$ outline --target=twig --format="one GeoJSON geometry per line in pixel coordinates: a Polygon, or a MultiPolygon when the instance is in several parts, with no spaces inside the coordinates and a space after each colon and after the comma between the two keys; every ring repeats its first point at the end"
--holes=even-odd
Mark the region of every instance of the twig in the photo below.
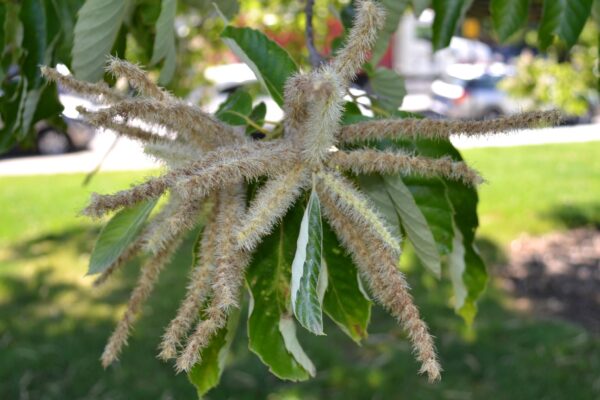
{"type": "Polygon", "coordinates": [[[120,137],[121,136],[117,136],[109,148],[103,156],[95,168],[86,175],[83,182],[82,181],[82,186],[86,186],[90,183],[92,179],[100,170],[103,164],[107,158],[114,149],[119,141],[120,137]]]}
{"type": "Polygon", "coordinates": [[[313,24],[312,20],[313,16],[314,0],[306,0],[305,13],[305,34],[307,46],[309,53],[309,60],[314,70],[319,67],[323,60],[323,58],[320,54],[315,47],[314,42],[314,35],[313,24]]]}

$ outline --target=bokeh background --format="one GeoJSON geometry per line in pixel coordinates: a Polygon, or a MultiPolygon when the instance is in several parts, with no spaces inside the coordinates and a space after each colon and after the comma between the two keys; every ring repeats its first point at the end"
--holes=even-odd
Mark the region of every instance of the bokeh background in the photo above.
{"type": "MultiPolygon", "coordinates": [[[[442,382],[430,386],[420,375],[400,328],[380,309],[374,307],[368,340],[359,348],[330,323],[323,338],[301,333],[299,338],[318,370],[316,379],[301,383],[279,382],[247,348],[244,326],[239,330],[220,386],[206,396],[213,399],[600,399],[600,126],[598,122],[598,31],[590,21],[569,54],[557,47],[542,55],[534,47],[536,31],[525,29],[507,45],[498,45],[490,29],[490,21],[474,7],[448,49],[434,53],[430,43],[433,12],[427,8],[418,16],[405,12],[381,62],[404,76],[403,109],[438,118],[490,118],[527,109],[560,108],[568,117],[564,126],[476,140],[452,139],[465,159],[488,180],[480,189],[478,244],[492,277],[473,326],[469,327],[452,311],[451,288],[425,272],[408,246],[402,264],[424,317],[435,334],[445,372],[442,382]]],[[[189,268],[193,234],[166,270],[118,364],[104,371],[97,358],[121,313],[140,265],[133,263],[102,289],[91,288],[92,278],[85,276],[89,256],[102,223],[77,216],[92,192],[113,192],[160,171],[135,143],[78,124],[76,115],[67,115],[69,134],[65,148],[64,132],[47,125],[39,126],[39,139],[33,148],[16,147],[0,159],[0,399],[188,399],[196,396],[186,377],[154,357],[164,327],[175,313],[189,268]],[[77,147],[71,135],[87,136],[77,147]]],[[[213,111],[232,89],[241,85],[258,90],[251,74],[210,35],[222,27],[192,13],[177,17],[177,30],[183,70],[172,90],[213,111]]],[[[305,58],[301,1],[243,1],[236,23],[259,28],[286,47],[296,59],[305,58]]],[[[341,30],[337,12],[344,2],[316,2],[315,19],[317,46],[327,54],[341,30]]],[[[67,114],[82,100],[65,94],[61,97],[67,114]]],[[[281,112],[269,104],[269,117],[277,119],[281,112]]],[[[129,46],[129,56],[135,59],[136,46],[129,46]]]]}

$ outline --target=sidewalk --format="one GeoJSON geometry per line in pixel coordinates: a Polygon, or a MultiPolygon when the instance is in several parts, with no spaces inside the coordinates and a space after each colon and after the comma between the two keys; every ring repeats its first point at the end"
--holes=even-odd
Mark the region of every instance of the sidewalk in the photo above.
{"type": "MultiPolygon", "coordinates": [[[[105,155],[115,139],[115,135],[110,132],[98,132],[90,146],[90,150],[62,155],[50,156],[38,156],[22,157],[0,160],[0,176],[31,175],[67,173],[87,173],[95,169],[105,155]]],[[[478,138],[452,137],[451,142],[460,149],[483,147],[501,147],[535,145],[554,143],[568,143],[600,141],[600,124],[583,125],[521,131],[505,135],[498,135],[478,138]]],[[[160,166],[156,161],[144,154],[142,148],[137,142],[124,138],[120,138],[114,148],[102,163],[101,171],[140,170],[155,168],[160,166]]]]}

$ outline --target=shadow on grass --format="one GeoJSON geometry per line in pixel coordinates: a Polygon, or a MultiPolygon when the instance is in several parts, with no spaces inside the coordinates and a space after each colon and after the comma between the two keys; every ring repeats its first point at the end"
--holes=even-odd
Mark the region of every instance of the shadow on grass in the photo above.
{"type": "MultiPolygon", "coordinates": [[[[330,322],[326,326],[327,337],[317,337],[300,332],[300,340],[317,367],[317,377],[311,381],[295,384],[279,381],[248,351],[244,323],[238,333],[232,351],[234,356],[222,379],[222,384],[208,396],[213,399],[479,399],[530,399],[597,398],[600,394],[600,341],[578,328],[560,322],[538,321],[505,308],[505,295],[492,286],[481,305],[474,331],[469,332],[446,304],[451,288],[426,274],[412,272],[409,277],[416,299],[437,340],[445,372],[442,383],[431,385],[416,373],[419,367],[412,359],[409,346],[395,322],[378,308],[374,308],[369,339],[359,348],[330,322]]],[[[62,279],[59,271],[69,265],[45,264],[30,275],[9,274],[2,277],[0,290],[0,318],[0,398],[15,399],[191,399],[196,395],[183,374],[176,377],[171,367],[154,358],[160,335],[172,316],[183,294],[191,250],[189,239],[165,273],[144,312],[121,362],[105,371],[99,366],[98,357],[122,310],[117,307],[125,303],[136,276],[138,266],[130,265],[104,289],[98,292],[76,280],[62,279]]],[[[74,229],[59,236],[43,236],[11,249],[13,262],[25,264],[48,256],[48,249],[39,250],[25,248],[40,245],[89,252],[93,242],[81,231],[74,229]]]]}
{"type": "Polygon", "coordinates": [[[591,227],[600,230],[600,204],[586,204],[577,206],[569,205],[565,205],[555,208],[548,213],[547,213],[542,217],[556,221],[568,228],[591,227]]]}

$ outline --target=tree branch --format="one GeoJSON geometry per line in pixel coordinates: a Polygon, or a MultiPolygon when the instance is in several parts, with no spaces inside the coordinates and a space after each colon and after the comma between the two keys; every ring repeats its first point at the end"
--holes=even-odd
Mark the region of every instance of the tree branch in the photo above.
{"type": "Polygon", "coordinates": [[[315,47],[314,42],[314,33],[312,20],[313,16],[314,0],[306,0],[305,13],[305,35],[307,46],[309,53],[309,60],[312,67],[315,68],[319,67],[323,60],[323,58],[320,54],[315,47]]]}

